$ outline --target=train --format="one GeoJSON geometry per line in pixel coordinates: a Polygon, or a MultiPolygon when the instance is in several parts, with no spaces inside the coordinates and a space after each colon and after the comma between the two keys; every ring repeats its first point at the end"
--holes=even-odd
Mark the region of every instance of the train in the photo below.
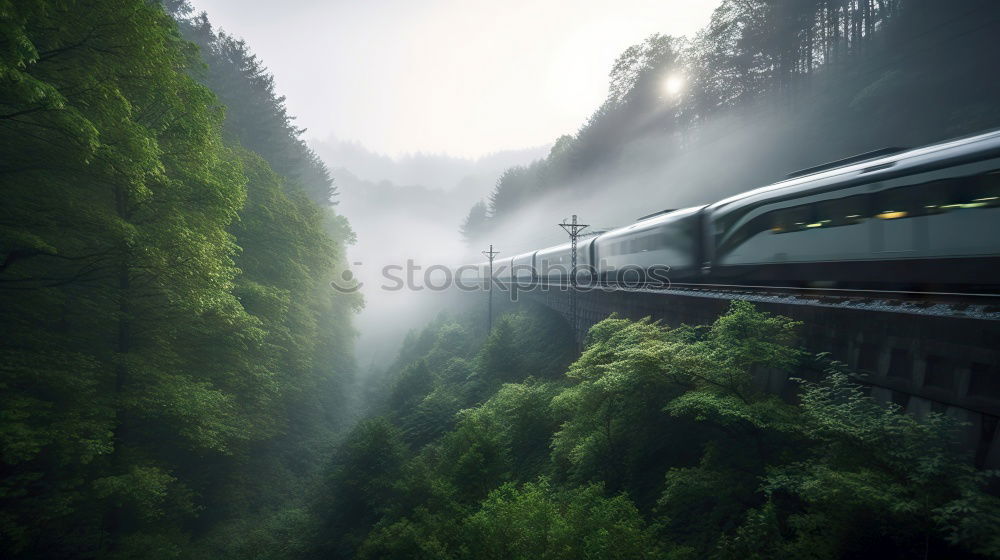
{"type": "MultiPolygon", "coordinates": [[[[519,287],[570,283],[575,272],[577,285],[630,286],[694,285],[745,286],[997,294],[1000,287],[1000,130],[912,149],[886,148],[791,173],[786,179],[703,206],[657,212],[630,225],[578,239],[576,269],[572,266],[570,242],[493,261],[494,277],[519,287]]],[[[489,263],[478,263],[477,270],[486,270],[489,263]]]]}

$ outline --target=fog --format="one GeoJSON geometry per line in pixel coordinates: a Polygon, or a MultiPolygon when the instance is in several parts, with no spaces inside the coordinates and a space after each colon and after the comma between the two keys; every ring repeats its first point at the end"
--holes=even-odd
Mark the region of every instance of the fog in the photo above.
{"type": "Polygon", "coordinates": [[[657,211],[707,204],[784,179],[791,172],[886,147],[917,147],[986,130],[1000,125],[1000,113],[990,99],[999,86],[994,74],[981,72],[979,54],[992,40],[991,30],[969,19],[961,43],[953,40],[954,29],[933,31],[918,35],[903,33],[886,35],[880,44],[852,66],[834,66],[814,71],[808,81],[736,107],[724,108],[689,124],[670,116],[681,111],[697,112],[684,103],[695,93],[682,91],[678,99],[666,99],[639,116],[633,128],[651,131],[627,136],[625,140],[609,147],[618,153],[603,164],[584,167],[572,180],[549,185],[528,197],[531,202],[497,219],[482,242],[493,242],[514,254],[564,242],[565,234],[556,224],[573,213],[595,230],[624,226],[657,211]],[[956,89],[954,85],[974,75],[983,89],[956,89]],[[903,49],[917,41],[935,46],[933,53],[903,49]]]}
{"type": "MultiPolygon", "coordinates": [[[[748,176],[744,166],[765,156],[760,139],[764,129],[751,119],[741,118],[740,133],[733,133],[735,118],[715,122],[703,131],[697,146],[713,145],[714,151],[692,146],[676,157],[662,159],[663,139],[653,135],[628,144],[622,164],[599,170],[584,180],[540,197],[496,226],[491,235],[472,247],[459,236],[459,228],[471,204],[487,196],[503,169],[511,165],[527,165],[545,153],[545,148],[498,154],[476,161],[438,156],[412,156],[397,159],[373,154],[353,143],[318,143],[317,151],[330,165],[340,193],[338,211],[349,217],[358,239],[347,251],[367,304],[355,322],[360,333],[356,354],[362,371],[387,366],[405,335],[435,316],[441,307],[441,298],[431,290],[388,291],[382,287],[393,284],[382,270],[388,265],[406,266],[407,260],[424,268],[415,274],[417,289],[423,284],[423,273],[429,265],[456,266],[485,260],[479,252],[492,243],[501,258],[565,242],[567,234],[556,224],[576,213],[592,232],[630,224],[639,217],[668,208],[678,208],[707,203],[766,182],[762,176],[748,176]],[[713,165],[718,153],[727,154],[727,166],[713,165]],[[632,160],[657,161],[654,165],[633,165],[632,160]],[[425,183],[405,183],[407,177],[420,177],[425,183]],[[363,170],[366,178],[359,177],[353,169],[363,170]],[[379,176],[400,181],[371,179],[379,176]]],[[[769,127],[769,134],[781,135],[779,127],[769,127]]]]}
{"type": "MultiPolygon", "coordinates": [[[[360,144],[336,139],[310,143],[330,168],[339,193],[337,211],[349,218],[358,240],[348,248],[349,261],[365,298],[365,308],[354,322],[358,330],[357,359],[362,372],[387,367],[408,332],[425,324],[443,308],[441,294],[424,288],[426,267],[437,265],[452,267],[485,260],[479,252],[492,243],[502,258],[565,242],[567,234],[556,224],[576,213],[591,232],[629,225],[639,217],[668,208],[705,204],[769,181],[759,162],[769,159],[762,134],[778,138],[786,132],[763,115],[741,114],[708,122],[680,153],[664,158],[673,139],[655,134],[635,139],[624,146],[620,162],[596,169],[582,180],[567,184],[532,199],[530,204],[499,222],[489,236],[468,245],[458,231],[472,203],[488,198],[503,170],[514,165],[527,165],[547,155],[549,146],[501,152],[475,159],[429,154],[415,154],[397,157],[374,153],[360,144]],[[396,283],[386,276],[386,266],[406,267],[409,261],[420,268],[404,290],[383,289],[396,283]],[[727,166],[714,165],[719,154],[725,154],[727,166]]],[[[391,277],[404,277],[404,272],[389,270],[391,277]]]]}
{"type": "Polygon", "coordinates": [[[506,168],[543,158],[551,147],[550,143],[541,146],[495,152],[474,158],[452,156],[445,153],[432,154],[419,152],[395,157],[371,151],[356,141],[347,141],[331,136],[326,139],[311,141],[310,145],[331,169],[343,168],[359,179],[371,182],[387,181],[402,186],[413,186],[451,192],[452,197],[466,202],[487,196],[494,186],[497,178],[506,168]]]}
{"type": "Polygon", "coordinates": [[[557,224],[573,214],[590,226],[587,231],[591,233],[629,225],[639,218],[659,211],[708,204],[731,195],[765,185],[800,167],[809,166],[808,157],[799,159],[799,163],[789,161],[789,154],[775,154],[766,139],[779,140],[789,130],[765,116],[748,112],[721,118],[705,124],[696,137],[690,137],[681,151],[666,149],[676,141],[672,136],[652,135],[639,138],[623,146],[621,159],[614,164],[595,169],[584,178],[558,186],[550,192],[535,198],[525,207],[499,221],[490,232],[488,241],[496,243],[507,256],[566,242],[566,234],[557,224]]]}
{"type": "MultiPolygon", "coordinates": [[[[365,298],[365,308],[354,321],[358,330],[357,361],[362,371],[386,366],[395,357],[395,350],[409,331],[418,328],[436,315],[441,305],[439,294],[431,290],[423,290],[425,269],[435,265],[453,267],[479,258],[478,248],[468,247],[458,232],[469,206],[488,195],[502,171],[511,165],[525,165],[546,155],[548,147],[496,153],[476,159],[419,154],[396,158],[373,153],[356,143],[332,141],[314,143],[314,148],[329,166],[339,193],[337,211],[349,217],[358,240],[348,248],[348,258],[365,298]],[[386,266],[406,267],[408,262],[420,267],[407,289],[394,291],[382,288],[396,285],[384,275],[386,266]]],[[[392,277],[403,278],[405,273],[389,270],[392,277]]]]}
{"type": "MultiPolygon", "coordinates": [[[[1000,348],[1000,75],[996,71],[1000,2],[727,0],[328,0],[89,0],[4,2],[0,146],[4,201],[0,217],[0,465],[0,559],[234,559],[698,557],[787,556],[806,547],[817,558],[872,556],[980,558],[999,551],[997,483],[987,474],[1000,467],[1000,348]],[[531,286],[481,281],[486,248],[503,261],[566,244],[570,216],[585,235],[623,228],[598,246],[604,290],[556,302],[550,269],[531,286]],[[781,180],[798,170],[802,188],[778,188],[718,212],[696,213],[701,206],[781,180]],[[992,129],[980,137],[873,161],[869,152],[841,176],[843,158],[890,147],[894,153],[992,129]],[[637,284],[648,289],[689,281],[687,297],[626,293],[637,284]],[[639,218],[684,208],[654,228],[627,227],[639,218]],[[832,173],[805,177],[825,162],[832,173]]],[[[565,252],[533,263],[566,272],[565,252]]]]}
{"type": "MultiPolygon", "coordinates": [[[[378,288],[386,265],[452,265],[479,259],[481,247],[466,246],[458,231],[472,204],[488,198],[503,170],[544,158],[558,136],[575,133],[607,94],[607,73],[621,51],[655,31],[689,35],[704,25],[717,1],[694,2],[633,0],[611,4],[602,1],[485,3],[438,0],[417,5],[388,0],[361,4],[290,2],[277,12],[248,2],[193,0],[196,10],[206,10],[217,28],[247,40],[271,73],[310,146],[329,167],[339,193],[337,211],[348,218],[358,240],[347,251],[367,304],[355,322],[359,334],[357,357],[361,369],[387,364],[407,331],[423,324],[437,313],[426,292],[387,292],[378,288]]],[[[537,228],[527,228],[522,238],[498,239],[502,253],[554,240],[537,228]]],[[[539,205],[545,221],[554,223],[539,205]]]]}
{"type": "Polygon", "coordinates": [[[245,38],[273,73],[291,112],[313,141],[336,136],[394,156],[418,152],[445,153],[473,158],[507,149],[518,149],[546,144],[562,134],[573,133],[605,96],[607,71],[622,50],[652,33],[689,34],[704,26],[717,0],[564,0],[491,2],[460,0],[373,0],[364,2],[295,0],[284,1],[279,10],[264,0],[194,0],[195,9],[206,10],[217,26],[232,34],[245,38]]]}
{"type": "Polygon", "coordinates": [[[480,252],[492,243],[502,258],[564,242],[567,236],[557,224],[574,213],[595,232],[630,224],[639,217],[666,209],[705,204],[779,180],[795,170],[890,145],[918,145],[972,130],[938,108],[950,102],[949,73],[969,72],[953,61],[976,61],[969,53],[953,52],[948,66],[929,72],[933,63],[905,48],[916,37],[929,45],[944,45],[945,35],[887,36],[885,46],[855,60],[849,73],[836,66],[814,71],[795,87],[704,116],[683,105],[693,95],[677,77],[693,68],[667,68],[672,90],[619,131],[612,130],[601,149],[614,155],[595,165],[576,157],[572,179],[537,186],[517,207],[492,217],[488,232],[467,243],[458,232],[473,203],[487,201],[504,169],[545,159],[557,138],[566,135],[576,138],[609,93],[608,74],[618,54],[655,31],[695,37],[717,2],[671,3],[668,11],[643,4],[633,11],[617,5],[615,21],[601,22],[608,9],[587,3],[569,16],[566,10],[524,8],[523,18],[505,16],[494,26],[480,24],[491,9],[440,3],[405,24],[426,32],[418,38],[409,29],[392,44],[381,45],[360,61],[350,53],[371,39],[342,27],[376,18],[389,36],[409,9],[396,12],[379,3],[356,12],[338,4],[328,9],[343,16],[333,26],[345,33],[333,36],[304,35],[299,41],[316,45],[317,52],[331,52],[328,72],[302,72],[283,46],[272,44],[274,28],[288,22],[263,22],[237,10],[202,0],[197,5],[211,8],[220,27],[249,37],[288,96],[289,109],[310,129],[305,138],[329,168],[339,192],[337,211],[348,218],[357,238],[347,255],[367,303],[355,323],[360,334],[356,353],[362,370],[389,364],[405,334],[435,316],[438,307],[429,291],[383,291],[385,266],[451,266],[483,260],[480,252]],[[927,111],[917,126],[892,108],[904,91],[911,110],[927,111]],[[688,111],[696,122],[675,124],[668,115],[688,111]],[[330,96],[321,112],[314,102],[325,92],[330,96]],[[460,49],[455,46],[457,36],[469,39],[460,49]],[[558,25],[543,25],[556,12],[558,25]]]}

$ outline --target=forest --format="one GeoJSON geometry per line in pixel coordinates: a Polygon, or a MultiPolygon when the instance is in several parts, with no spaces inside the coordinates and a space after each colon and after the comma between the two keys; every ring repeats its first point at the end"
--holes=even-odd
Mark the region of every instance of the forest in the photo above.
{"type": "Polygon", "coordinates": [[[213,32],[206,19],[188,18],[185,3],[162,6],[139,0],[3,3],[1,167],[5,200],[0,225],[0,314],[3,327],[0,388],[0,555],[9,558],[191,558],[191,540],[207,531],[243,531],[237,523],[261,523],[298,496],[325,461],[335,433],[347,416],[353,334],[350,317],[360,298],[329,290],[328,280],[343,267],[343,249],[353,233],[329,203],[335,193],[324,165],[303,142],[265,70],[243,42],[213,32]]]}
{"type": "MultiPolygon", "coordinates": [[[[930,0],[722,0],[703,31],[690,38],[656,34],[624,51],[610,70],[607,99],[577,132],[557,138],[547,157],[526,165],[510,167],[499,177],[491,196],[471,207],[460,230],[469,242],[480,246],[485,239],[516,239],[524,221],[531,222],[530,208],[542,199],[604,213],[612,201],[641,200],[613,218],[626,221],[655,210],[705,204],[779,180],[792,171],[891,146],[917,146],[1000,126],[1000,113],[994,100],[1000,95],[1000,80],[992,70],[996,26],[1000,19],[998,5],[987,0],[940,2],[930,0]],[[683,94],[665,92],[664,75],[683,83],[683,94]]],[[[530,227],[534,240],[547,229],[530,227]]]]}
{"type": "MultiPolygon", "coordinates": [[[[330,281],[349,272],[347,249],[356,235],[337,205],[343,188],[369,189],[366,200],[404,189],[359,178],[338,186],[290,113],[273,76],[245,41],[222,31],[184,0],[0,0],[0,329],[0,558],[27,559],[494,559],[1000,558],[998,472],[977,470],[954,440],[960,424],[944,414],[916,417],[873,399],[846,364],[802,350],[798,323],[739,301],[710,325],[672,325],[612,316],[592,326],[581,346],[558,313],[526,303],[502,306],[489,330],[482,310],[457,304],[421,318],[387,368],[362,376],[353,354],[363,296],[331,289],[330,281]],[[792,396],[763,392],[754,378],[771,369],[790,373],[799,389],[792,396]]],[[[661,176],[695,150],[723,159],[746,146],[745,139],[723,137],[721,130],[769,119],[785,120],[757,143],[774,146],[750,172],[700,163],[684,171],[716,186],[698,193],[744,189],[821,156],[885,144],[877,131],[895,129],[906,142],[920,143],[1000,122],[994,58],[969,55],[991,51],[998,12],[987,0],[945,3],[928,0],[722,0],[706,30],[690,39],[656,35],[626,50],[611,70],[608,99],[576,134],[560,137],[544,159],[503,172],[490,199],[474,205],[460,232],[473,242],[516,220],[536,194],[591,192],[627,167],[642,182],[661,176]],[[689,93],[665,107],[659,78],[666,70],[686,77],[689,93]],[[907,64],[936,69],[915,89],[907,64]],[[954,88],[959,75],[981,74],[981,88],[954,88]],[[879,123],[870,134],[854,134],[860,123],[879,123]],[[947,96],[949,111],[929,111],[947,96]]]]}
{"type": "Polygon", "coordinates": [[[975,470],[953,443],[956,422],[937,413],[920,420],[872,399],[842,363],[798,349],[798,322],[757,311],[751,303],[737,302],[711,325],[667,327],[647,319],[636,321],[611,317],[590,328],[582,354],[558,315],[546,308],[525,306],[502,316],[484,338],[481,312],[441,317],[408,340],[390,377],[378,391],[369,417],[353,428],[335,454],[307,534],[317,535],[292,556],[326,558],[576,559],[581,558],[974,558],[1000,555],[1000,500],[985,490],[994,474],[975,470]],[[799,397],[791,401],[759,390],[753,376],[767,368],[801,374],[799,397]]]}

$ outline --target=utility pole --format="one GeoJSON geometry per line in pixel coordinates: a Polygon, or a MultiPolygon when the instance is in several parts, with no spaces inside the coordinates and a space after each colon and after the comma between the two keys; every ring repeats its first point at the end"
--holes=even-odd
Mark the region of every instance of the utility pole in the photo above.
{"type": "Polygon", "coordinates": [[[488,304],[488,334],[492,329],[492,298],[493,276],[493,263],[495,256],[499,254],[499,251],[494,251],[492,243],[487,251],[482,251],[481,253],[488,258],[489,264],[488,304]]]}
{"type": "Polygon", "coordinates": [[[571,286],[570,305],[571,324],[574,330],[578,328],[577,305],[577,240],[583,230],[590,225],[578,223],[577,215],[573,214],[571,223],[567,223],[565,219],[558,225],[567,232],[570,237],[571,243],[571,258],[570,281],[571,286]]]}

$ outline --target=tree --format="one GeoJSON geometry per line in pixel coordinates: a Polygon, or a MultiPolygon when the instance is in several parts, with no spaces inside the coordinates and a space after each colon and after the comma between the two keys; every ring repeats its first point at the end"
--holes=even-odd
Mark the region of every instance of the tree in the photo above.
{"type": "Polygon", "coordinates": [[[225,128],[228,137],[263,157],[274,171],[299,188],[314,202],[323,206],[330,205],[336,192],[329,170],[318,156],[300,137],[306,131],[294,125],[294,117],[288,114],[284,97],[277,94],[275,80],[258,57],[252,53],[245,41],[220,32],[215,33],[205,13],[190,18],[191,7],[183,0],[171,5],[171,12],[178,20],[184,37],[198,45],[207,68],[200,76],[205,84],[212,89],[227,108],[225,128]]]}
{"type": "Polygon", "coordinates": [[[480,387],[481,394],[488,395],[503,382],[520,380],[530,374],[523,369],[525,365],[520,358],[520,352],[516,332],[517,326],[513,317],[508,315],[504,315],[497,319],[485,342],[476,357],[476,381],[480,387]]]}
{"type": "Polygon", "coordinates": [[[490,494],[478,510],[465,521],[470,558],[497,559],[544,559],[548,560],[586,558],[651,558],[656,556],[656,548],[644,521],[633,504],[624,496],[605,498],[601,486],[593,485],[562,492],[554,490],[546,479],[518,487],[512,484],[505,484],[490,494]]]}
{"type": "Polygon", "coordinates": [[[232,295],[236,246],[227,229],[246,198],[239,160],[221,143],[221,116],[210,93],[185,75],[190,53],[177,40],[171,20],[157,6],[124,0],[94,2],[85,10],[59,3],[30,4],[13,9],[20,59],[4,62],[14,95],[4,99],[5,124],[0,142],[14,155],[3,174],[13,211],[4,217],[4,268],[1,281],[5,325],[22,325],[4,341],[6,398],[17,413],[4,421],[6,457],[4,534],[15,538],[2,546],[10,554],[56,554],[63,547],[81,556],[101,552],[129,555],[156,541],[168,548],[181,544],[172,537],[193,513],[193,479],[186,460],[195,454],[228,454],[249,437],[251,419],[239,409],[240,397],[258,398],[266,389],[252,355],[259,349],[259,326],[232,295]],[[242,345],[244,356],[221,367],[186,351],[186,344],[213,327],[223,327],[222,346],[242,345]],[[40,536],[53,532],[72,536],[64,541],[47,541],[40,536]],[[46,356],[40,369],[31,364],[38,356],[46,356]],[[27,91],[15,84],[35,82],[27,91]]]}
{"type": "Polygon", "coordinates": [[[677,377],[680,367],[677,352],[688,335],[685,329],[670,331],[648,320],[634,322],[613,317],[596,324],[589,332],[585,351],[566,374],[575,384],[553,398],[552,406],[561,425],[552,442],[552,457],[557,469],[573,482],[601,481],[612,491],[632,489],[637,491],[647,484],[646,464],[667,461],[664,454],[683,453],[683,426],[669,423],[662,406],[682,390],[677,377]],[[635,430],[640,425],[647,428],[635,430]]]}
{"type": "MultiPolygon", "coordinates": [[[[95,0],[82,3],[38,2],[7,6],[0,29],[7,47],[0,54],[0,145],[9,156],[0,170],[8,203],[0,221],[0,319],[8,329],[0,346],[2,381],[0,443],[3,477],[0,481],[0,550],[5,557],[174,557],[190,552],[191,528],[203,530],[228,516],[251,515],[268,501],[247,490],[247,479],[268,480],[267,491],[286,500],[291,470],[302,477],[315,468],[315,453],[295,453],[297,446],[323,448],[311,439],[332,429],[338,397],[337,376],[350,368],[348,315],[360,304],[355,297],[333,294],[325,282],[344,265],[341,247],[351,236],[345,222],[311,201],[297,181],[276,174],[263,157],[226,143],[223,112],[214,93],[192,78],[198,55],[158,4],[131,0],[95,0]],[[258,459],[283,455],[274,440],[286,433],[288,472],[258,459]]],[[[295,146],[296,133],[285,127],[286,145],[295,146]]]]}
{"type": "Polygon", "coordinates": [[[327,501],[321,502],[323,512],[320,522],[318,539],[320,552],[335,558],[349,558],[371,528],[396,499],[399,491],[397,483],[401,475],[407,452],[398,430],[383,418],[373,418],[360,423],[353,429],[336,454],[336,466],[326,487],[327,501]]]}
{"type": "Polygon", "coordinates": [[[467,243],[471,243],[477,239],[484,233],[489,224],[487,208],[486,204],[481,201],[473,205],[460,228],[460,232],[467,243]]]}
{"type": "MultiPolygon", "coordinates": [[[[811,453],[803,459],[769,469],[763,488],[778,522],[793,528],[786,544],[756,543],[791,551],[823,551],[830,558],[882,549],[888,551],[910,550],[913,555],[927,556],[934,549],[945,555],[949,545],[989,557],[1000,557],[1000,539],[994,529],[1000,521],[1000,500],[982,491],[994,473],[976,471],[968,458],[953,451],[957,422],[945,416],[933,413],[922,419],[904,414],[895,406],[887,406],[874,400],[844,372],[843,364],[833,363],[824,381],[803,383],[800,429],[809,440],[811,453]]],[[[740,534],[730,544],[740,548],[740,534]]],[[[756,521],[748,517],[747,526],[756,521]]]]}

